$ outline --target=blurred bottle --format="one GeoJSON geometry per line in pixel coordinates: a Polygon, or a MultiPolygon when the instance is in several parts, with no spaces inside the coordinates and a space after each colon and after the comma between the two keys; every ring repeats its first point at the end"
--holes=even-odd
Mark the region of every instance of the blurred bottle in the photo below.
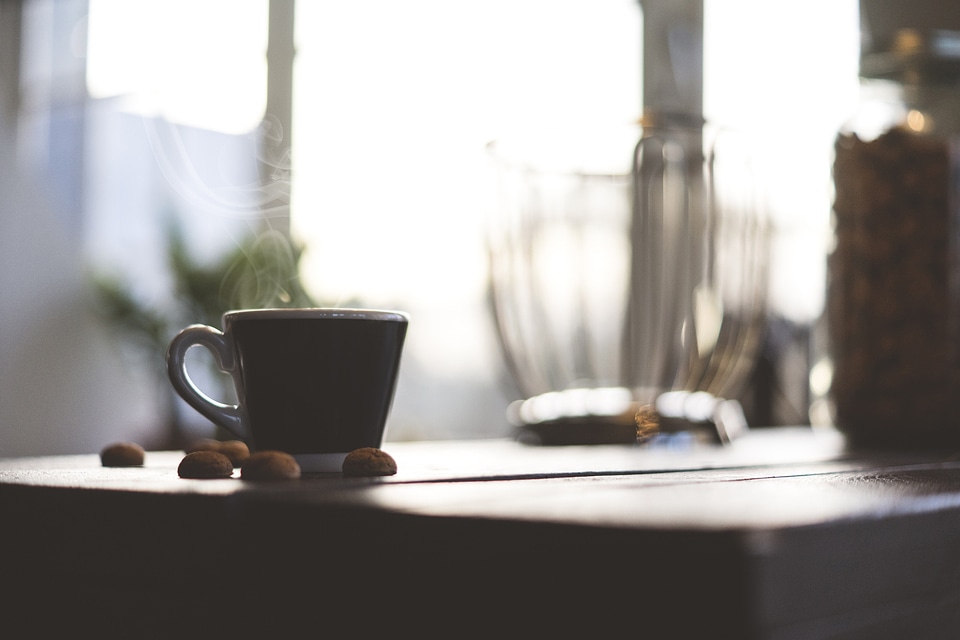
{"type": "Polygon", "coordinates": [[[861,106],[836,139],[834,166],[834,248],[828,260],[827,310],[833,373],[830,395],[836,424],[856,447],[901,448],[939,448],[960,446],[960,278],[960,247],[957,243],[960,220],[957,154],[960,126],[960,10],[952,3],[932,3],[922,11],[918,3],[861,1],[861,17],[864,28],[861,52],[861,106]]]}

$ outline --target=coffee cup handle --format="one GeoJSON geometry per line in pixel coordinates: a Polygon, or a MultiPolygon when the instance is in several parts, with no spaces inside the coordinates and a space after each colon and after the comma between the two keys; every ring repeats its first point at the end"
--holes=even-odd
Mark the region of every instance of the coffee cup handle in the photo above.
{"type": "Polygon", "coordinates": [[[175,390],[187,403],[202,415],[240,439],[248,440],[244,420],[244,411],[241,405],[225,404],[209,397],[194,384],[186,370],[185,356],[188,350],[196,346],[205,347],[214,355],[218,368],[222,371],[230,374],[236,382],[237,373],[236,360],[232,347],[222,332],[210,326],[197,324],[189,326],[179,332],[173,339],[168,348],[166,359],[168,376],[175,390]]]}

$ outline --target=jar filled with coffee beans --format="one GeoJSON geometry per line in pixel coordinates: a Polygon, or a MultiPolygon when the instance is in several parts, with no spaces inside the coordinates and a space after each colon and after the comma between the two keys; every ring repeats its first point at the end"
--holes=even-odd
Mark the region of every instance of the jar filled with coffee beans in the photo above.
{"type": "Polygon", "coordinates": [[[835,244],[828,258],[827,312],[833,373],[831,396],[835,422],[854,447],[890,449],[960,449],[960,161],[960,31],[900,29],[861,54],[862,108],[838,136],[835,144],[833,226],[835,244]]]}

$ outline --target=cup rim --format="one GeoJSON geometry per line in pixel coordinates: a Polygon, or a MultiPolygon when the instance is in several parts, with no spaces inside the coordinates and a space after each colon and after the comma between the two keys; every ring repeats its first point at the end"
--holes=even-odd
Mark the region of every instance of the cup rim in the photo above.
{"type": "Polygon", "coordinates": [[[348,308],[262,308],[260,309],[246,309],[232,310],[223,314],[223,322],[242,320],[268,320],[319,319],[343,320],[362,319],[384,321],[409,322],[409,315],[404,312],[391,310],[348,308]]]}

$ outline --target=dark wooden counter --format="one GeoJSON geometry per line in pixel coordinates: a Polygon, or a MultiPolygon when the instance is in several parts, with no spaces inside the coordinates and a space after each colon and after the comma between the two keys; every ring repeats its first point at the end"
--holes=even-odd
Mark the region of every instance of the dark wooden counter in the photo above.
{"type": "Polygon", "coordinates": [[[0,630],[17,630],[11,638],[94,631],[100,637],[280,637],[284,632],[309,630],[315,638],[352,628],[352,637],[413,637],[563,637],[878,638],[954,637],[960,629],[960,463],[949,454],[883,456],[848,453],[836,434],[780,429],[757,430],[726,448],[663,449],[634,446],[532,447],[505,441],[386,443],[399,465],[397,476],[372,480],[313,475],[292,483],[256,484],[238,480],[183,480],[176,475],[179,452],[149,452],[144,468],[102,469],[96,455],[0,460],[0,568],[3,578],[0,630]]]}

